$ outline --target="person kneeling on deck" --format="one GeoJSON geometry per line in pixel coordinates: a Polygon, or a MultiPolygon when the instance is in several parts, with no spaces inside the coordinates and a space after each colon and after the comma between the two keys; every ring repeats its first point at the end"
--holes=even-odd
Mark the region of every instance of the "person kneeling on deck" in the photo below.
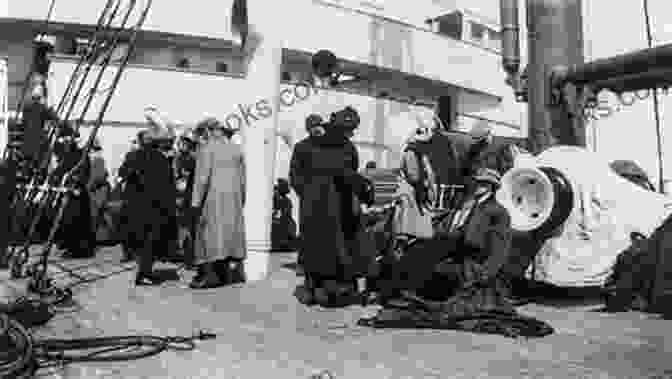
{"type": "Polygon", "coordinates": [[[400,295],[404,291],[411,295],[415,294],[431,300],[443,300],[466,291],[470,294],[462,305],[483,308],[495,307],[505,301],[505,287],[499,271],[508,258],[512,233],[509,214],[495,199],[495,192],[499,185],[500,175],[494,170],[482,168],[473,177],[473,187],[458,213],[452,219],[438,226],[435,239],[422,241],[411,246],[400,259],[394,270],[393,280],[383,287],[383,296],[381,300],[385,303],[400,295]]]}

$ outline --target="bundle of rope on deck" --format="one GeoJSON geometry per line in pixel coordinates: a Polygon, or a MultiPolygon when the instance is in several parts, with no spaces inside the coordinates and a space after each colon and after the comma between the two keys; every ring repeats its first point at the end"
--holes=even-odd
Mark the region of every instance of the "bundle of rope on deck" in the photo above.
{"type": "Polygon", "coordinates": [[[216,334],[201,332],[193,337],[163,337],[143,335],[73,339],[36,339],[23,324],[5,314],[0,314],[0,346],[4,346],[0,351],[0,378],[30,378],[34,376],[38,369],[80,362],[110,362],[135,360],[155,355],[167,350],[191,351],[195,349],[195,341],[215,338],[216,334]],[[80,354],[71,352],[79,350],[80,354]]]}

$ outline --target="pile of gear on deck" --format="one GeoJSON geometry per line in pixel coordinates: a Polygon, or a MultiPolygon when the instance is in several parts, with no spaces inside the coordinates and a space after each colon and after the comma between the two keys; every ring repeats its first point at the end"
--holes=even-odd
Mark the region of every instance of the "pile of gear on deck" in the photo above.
{"type": "Polygon", "coordinates": [[[296,145],[292,159],[290,180],[301,201],[299,261],[306,276],[305,284],[297,289],[296,296],[302,303],[326,306],[340,306],[357,301],[382,304],[384,308],[373,318],[360,320],[360,324],[380,328],[394,327],[456,329],[513,336],[543,336],[554,332],[546,323],[520,315],[509,300],[509,284],[503,268],[507,263],[512,239],[509,214],[493,197],[503,173],[513,166],[513,160],[519,149],[510,143],[494,143],[487,123],[481,123],[469,134],[431,127],[419,128],[405,146],[400,170],[384,170],[368,169],[358,173],[356,151],[349,140],[340,136],[342,129],[353,129],[353,125],[345,125],[336,113],[328,123],[315,122],[313,127],[322,129],[296,145]],[[345,171],[333,161],[343,155],[352,163],[345,171]],[[344,192],[335,184],[341,183],[347,188],[344,192]]]}
{"type": "MultiPolygon", "coordinates": [[[[420,328],[453,329],[513,336],[544,336],[553,332],[552,327],[542,321],[520,315],[514,307],[523,290],[530,290],[528,269],[534,265],[535,256],[548,238],[541,238],[531,233],[514,233],[508,211],[494,199],[503,174],[513,167],[515,160],[524,150],[512,143],[495,140],[486,122],[478,123],[469,134],[442,128],[440,117],[434,120],[438,127],[425,122],[408,141],[404,149],[400,169],[366,169],[358,173],[356,150],[347,137],[341,137],[343,129],[351,130],[354,126],[344,124],[337,114],[324,124],[317,116],[306,123],[311,136],[295,146],[289,179],[301,202],[299,264],[306,277],[305,283],[297,288],[296,297],[307,305],[342,306],[358,302],[365,304],[376,303],[384,306],[375,317],[360,320],[360,324],[377,328],[420,328]],[[344,156],[352,164],[343,172],[342,165],[329,160],[344,156]],[[344,183],[346,188],[332,187],[334,183],[344,183]],[[311,128],[322,129],[317,133],[310,132],[311,128]]],[[[633,234],[630,247],[621,252],[606,285],[601,289],[609,311],[633,309],[655,311],[648,303],[653,295],[653,274],[661,251],[666,244],[664,232],[672,222],[668,219],[650,238],[633,234]]],[[[610,168],[622,177],[650,191],[654,188],[644,171],[631,161],[614,161],[610,168]]]]}

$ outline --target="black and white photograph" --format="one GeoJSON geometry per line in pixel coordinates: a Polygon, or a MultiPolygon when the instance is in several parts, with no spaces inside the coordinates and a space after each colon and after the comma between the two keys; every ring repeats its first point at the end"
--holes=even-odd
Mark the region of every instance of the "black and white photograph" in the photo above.
{"type": "Polygon", "coordinates": [[[672,137],[665,126],[672,104],[672,19],[669,0],[73,0],[0,0],[0,379],[80,379],[145,378],[168,379],[485,379],[672,379],[672,299],[672,233],[672,156],[665,156],[672,137]]]}

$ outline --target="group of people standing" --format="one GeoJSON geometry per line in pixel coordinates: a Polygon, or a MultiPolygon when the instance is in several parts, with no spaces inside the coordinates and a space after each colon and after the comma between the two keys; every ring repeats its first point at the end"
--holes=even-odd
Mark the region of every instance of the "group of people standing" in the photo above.
{"type": "Polygon", "coordinates": [[[359,160],[356,148],[350,140],[359,122],[356,111],[350,108],[332,114],[329,122],[324,122],[317,116],[311,116],[305,121],[309,136],[295,146],[291,160],[290,181],[300,200],[300,238],[298,262],[306,278],[299,300],[307,304],[334,305],[341,294],[354,293],[355,297],[369,291],[377,292],[376,301],[386,303],[400,297],[403,293],[435,299],[449,297],[466,288],[477,291],[479,306],[494,306],[503,302],[507,282],[501,273],[509,258],[512,234],[509,215],[494,197],[503,173],[513,166],[516,149],[512,144],[494,143],[488,123],[480,123],[469,133],[454,131],[454,112],[450,112],[450,98],[438,98],[433,125],[420,126],[404,149],[400,172],[402,179],[411,185],[418,208],[429,211],[445,197],[448,189],[452,191],[447,202],[453,209],[433,214],[433,238],[419,240],[407,247],[401,255],[391,260],[379,259],[384,252],[376,251],[376,232],[366,228],[364,212],[374,199],[373,182],[357,172],[359,160]],[[380,262],[388,262],[383,268],[380,262]]]}
{"type": "Polygon", "coordinates": [[[243,209],[245,202],[245,162],[240,146],[230,141],[235,132],[214,118],[208,118],[198,123],[194,130],[180,137],[178,153],[174,152],[175,137],[171,128],[157,116],[154,109],[148,109],[146,115],[153,127],[139,133],[137,148],[129,152],[119,170],[119,178],[124,183],[123,204],[120,223],[124,227],[122,241],[126,260],[137,258],[138,268],[135,285],[156,285],[162,280],[152,272],[155,259],[172,254],[181,247],[184,253],[183,258],[187,264],[198,272],[189,286],[194,289],[214,288],[227,284],[245,281],[242,263],[246,255],[243,209]]]}
{"type": "MultiPolygon", "coordinates": [[[[43,86],[39,85],[32,90],[30,97],[22,107],[23,112],[22,127],[24,136],[20,146],[9,146],[14,151],[7,160],[17,162],[17,171],[24,171],[23,175],[28,178],[37,178],[38,182],[47,178],[50,186],[57,189],[64,185],[75,190],[68,193],[67,202],[63,202],[65,195],[56,191],[40,192],[28,203],[18,202],[14,212],[18,215],[20,220],[31,220],[38,215],[34,211],[45,201],[51,204],[39,216],[40,221],[34,231],[39,235],[38,240],[45,240],[50,232],[61,205],[65,203],[62,216],[54,236],[56,244],[64,250],[63,257],[68,258],[88,258],[93,257],[100,241],[96,232],[110,221],[103,216],[106,200],[110,192],[107,169],[101,146],[98,139],[94,139],[92,145],[87,149],[79,144],[79,132],[72,123],[59,120],[53,109],[46,105],[43,86]],[[55,132],[50,136],[50,129],[55,132]]],[[[27,233],[29,228],[30,222],[17,222],[12,225],[15,237],[27,233]]],[[[15,172],[11,175],[20,175],[15,172]]]]}
{"type": "Polygon", "coordinates": [[[361,232],[362,217],[360,204],[369,204],[373,201],[371,183],[359,173],[359,158],[357,150],[351,139],[360,122],[359,114],[351,106],[332,114],[326,123],[317,115],[310,115],[305,122],[309,136],[295,145],[290,164],[289,182],[300,199],[300,239],[298,263],[307,278],[302,301],[308,303],[327,303],[337,301],[339,295],[356,292],[359,278],[368,276],[374,257],[374,253],[364,247],[361,232]]]}
{"type": "MultiPolygon", "coordinates": [[[[511,235],[509,214],[493,199],[502,174],[512,166],[515,149],[512,145],[494,143],[487,124],[480,124],[469,134],[455,131],[449,98],[438,98],[434,124],[419,128],[404,149],[400,171],[404,180],[412,186],[418,208],[428,209],[445,197],[445,189],[451,189],[450,203],[453,211],[434,218],[434,237],[412,245],[382,272],[374,235],[367,229],[364,210],[375,201],[374,184],[365,176],[367,171],[359,172],[359,154],[351,139],[360,123],[359,113],[350,106],[333,113],[327,121],[314,114],[306,119],[307,137],[294,146],[290,164],[289,181],[279,181],[274,198],[274,223],[285,225],[283,244],[290,248],[295,245],[295,229],[291,224],[291,201],[286,197],[292,187],[300,202],[298,263],[306,278],[302,301],[308,303],[335,304],[345,295],[362,293],[364,287],[377,290],[381,302],[389,301],[406,291],[433,298],[447,296],[458,289],[478,288],[490,294],[479,298],[495,302],[499,299],[502,268],[509,258],[511,235]]],[[[175,149],[176,135],[154,108],[147,108],[145,115],[152,126],[138,134],[135,148],[127,154],[118,172],[120,182],[123,186],[120,223],[125,260],[138,259],[136,285],[154,285],[162,281],[153,271],[154,260],[172,256],[181,247],[185,263],[198,271],[190,287],[196,289],[212,288],[245,281],[243,261],[247,257],[244,212],[246,188],[245,158],[241,146],[231,141],[236,131],[212,117],[198,123],[194,130],[181,136],[175,149]]],[[[81,189],[71,200],[59,235],[62,246],[74,257],[91,257],[94,253],[96,237],[93,219],[99,219],[103,200],[91,201],[108,191],[106,168],[94,155],[81,163],[82,152],[73,128],[64,125],[55,154],[57,161],[54,184],[74,168],[80,169],[75,186],[81,189]]]]}

